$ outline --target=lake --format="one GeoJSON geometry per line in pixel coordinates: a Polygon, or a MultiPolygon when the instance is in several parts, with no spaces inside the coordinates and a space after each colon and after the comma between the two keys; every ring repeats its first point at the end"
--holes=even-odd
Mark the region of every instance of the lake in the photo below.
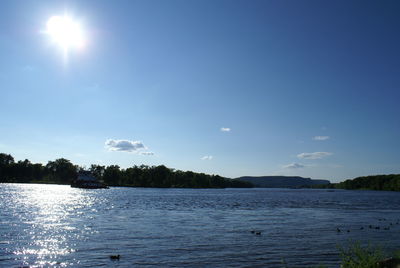
{"type": "Polygon", "coordinates": [[[400,219],[400,193],[395,192],[295,189],[191,189],[115,188],[94,190],[78,189],[63,185],[15,184],[0,184],[0,267],[91,267],[95,266],[120,267],[284,267],[283,261],[290,267],[312,267],[322,263],[330,267],[338,267],[339,259],[338,246],[345,246],[351,241],[369,242],[390,251],[400,248],[400,225],[396,224],[400,219]],[[108,256],[121,254],[120,260],[111,260],[108,256]],[[369,225],[381,227],[369,229],[369,225]],[[252,230],[262,233],[253,235],[252,230]]]}

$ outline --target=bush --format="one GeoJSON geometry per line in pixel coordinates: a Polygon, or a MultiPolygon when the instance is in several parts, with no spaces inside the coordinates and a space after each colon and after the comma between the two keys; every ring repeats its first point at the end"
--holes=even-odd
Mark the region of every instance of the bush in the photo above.
{"type": "Polygon", "coordinates": [[[346,248],[339,248],[341,259],[341,268],[376,268],[378,262],[384,259],[384,255],[379,247],[373,247],[369,244],[367,247],[363,247],[358,243],[354,243],[346,248]]]}

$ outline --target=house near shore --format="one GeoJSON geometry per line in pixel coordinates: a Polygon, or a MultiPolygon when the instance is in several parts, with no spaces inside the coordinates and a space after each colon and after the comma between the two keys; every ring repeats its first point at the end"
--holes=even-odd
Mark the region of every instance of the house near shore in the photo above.
{"type": "Polygon", "coordinates": [[[94,189],[109,188],[105,184],[99,181],[91,172],[87,171],[81,171],[78,173],[78,177],[71,183],[71,187],[78,188],[94,189]]]}

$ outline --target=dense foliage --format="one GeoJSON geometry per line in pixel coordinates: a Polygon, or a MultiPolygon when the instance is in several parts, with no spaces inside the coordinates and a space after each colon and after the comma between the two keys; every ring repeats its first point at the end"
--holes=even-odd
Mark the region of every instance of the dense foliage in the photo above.
{"type": "Polygon", "coordinates": [[[335,188],[348,189],[360,189],[377,190],[396,191],[400,191],[400,174],[393,174],[389,175],[380,175],[360,177],[351,180],[347,180],[340,183],[336,184],[335,188]]]}
{"type": "MultiPolygon", "coordinates": [[[[390,268],[399,267],[400,263],[400,251],[396,251],[390,254],[395,257],[387,257],[389,252],[384,252],[379,246],[373,245],[362,246],[359,242],[352,242],[346,247],[339,247],[341,262],[340,267],[343,268],[390,268]]],[[[327,266],[321,265],[315,268],[326,268],[327,266]]]]}
{"type": "Polygon", "coordinates": [[[341,260],[341,267],[346,268],[379,268],[384,266],[379,265],[379,262],[385,259],[383,251],[378,247],[374,247],[370,245],[366,246],[362,246],[357,242],[352,244],[351,244],[346,248],[339,248],[340,252],[341,260]]]}
{"type": "Polygon", "coordinates": [[[339,183],[335,183],[327,185],[318,185],[313,188],[333,188],[337,189],[360,190],[375,190],[396,191],[400,191],[400,174],[392,174],[390,175],[379,175],[359,177],[353,179],[349,179],[339,183]]]}
{"type": "MultiPolygon", "coordinates": [[[[122,169],[117,165],[104,166],[98,165],[91,165],[89,169],[99,180],[103,181],[110,186],[156,187],[165,188],[173,187],[180,188],[226,188],[228,187],[241,188],[253,187],[251,183],[228,179],[217,175],[210,175],[202,173],[197,173],[189,171],[181,171],[168,168],[162,165],[158,166],[148,166],[144,165],[131,167],[126,169],[122,169]]],[[[67,159],[61,158],[54,161],[49,161],[46,165],[38,164],[34,164],[27,160],[15,162],[11,155],[0,153],[0,182],[46,183],[70,184],[72,180],[76,179],[79,171],[85,169],[73,164],[67,159]]]]}

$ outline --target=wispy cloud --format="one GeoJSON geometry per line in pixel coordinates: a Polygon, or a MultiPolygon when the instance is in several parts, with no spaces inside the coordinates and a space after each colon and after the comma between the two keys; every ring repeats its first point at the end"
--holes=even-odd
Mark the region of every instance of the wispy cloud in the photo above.
{"type": "Polygon", "coordinates": [[[231,130],[231,128],[226,127],[222,127],[221,126],[220,131],[225,132],[230,132],[231,130]]]}
{"type": "Polygon", "coordinates": [[[311,153],[301,153],[297,155],[298,158],[303,159],[320,159],[331,155],[334,153],[328,152],[313,152],[311,153]]]}
{"type": "Polygon", "coordinates": [[[119,140],[109,139],[108,139],[105,143],[107,149],[111,151],[131,152],[137,152],[141,150],[147,149],[144,144],[140,141],[119,140]]]}
{"type": "Polygon", "coordinates": [[[204,156],[200,159],[203,160],[212,160],[213,158],[213,156],[211,155],[208,155],[204,156]]]}
{"type": "Polygon", "coordinates": [[[328,136],[317,136],[313,137],[313,140],[320,141],[324,141],[330,139],[330,137],[328,136]]]}
{"type": "Polygon", "coordinates": [[[154,153],[149,151],[144,151],[146,152],[141,152],[138,154],[145,155],[154,155],[154,153]]]}
{"type": "Polygon", "coordinates": [[[305,165],[297,163],[290,163],[292,164],[284,165],[283,168],[288,169],[300,169],[305,167],[305,165]]]}

